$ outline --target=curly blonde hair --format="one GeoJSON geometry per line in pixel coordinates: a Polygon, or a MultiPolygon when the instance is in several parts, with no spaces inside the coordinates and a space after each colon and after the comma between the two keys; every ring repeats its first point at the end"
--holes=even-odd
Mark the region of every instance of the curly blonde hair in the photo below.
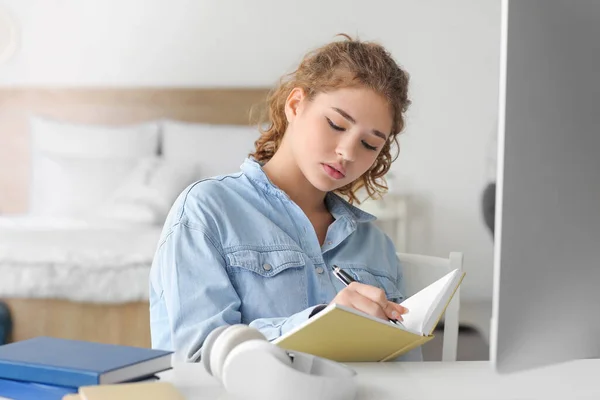
{"type": "Polygon", "coordinates": [[[359,202],[356,192],[364,186],[369,197],[385,193],[388,189],[384,176],[389,170],[393,161],[397,158],[399,147],[397,137],[404,128],[404,114],[411,103],[408,97],[409,75],[400,68],[386,49],[377,43],[361,41],[342,34],[346,40],[332,42],[307,54],[295,71],[281,78],[280,82],[267,96],[264,115],[257,120],[261,135],[255,143],[255,151],[250,155],[260,162],[265,162],[271,159],[279,147],[287,128],[287,119],[285,113],[285,103],[288,96],[294,88],[302,88],[309,101],[320,93],[342,88],[361,87],[371,89],[385,98],[389,104],[393,119],[392,133],[371,168],[357,180],[336,190],[337,193],[347,198],[350,203],[359,202]],[[392,142],[397,150],[395,157],[391,153],[392,142]]]}

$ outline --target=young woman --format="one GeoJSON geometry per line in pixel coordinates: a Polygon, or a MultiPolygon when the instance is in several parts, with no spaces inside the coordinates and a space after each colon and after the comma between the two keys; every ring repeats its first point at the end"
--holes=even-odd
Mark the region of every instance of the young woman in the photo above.
{"type": "Polygon", "coordinates": [[[187,188],[175,202],[165,224],[152,267],[150,279],[150,302],[152,347],[173,350],[177,359],[198,362],[204,338],[218,326],[242,323],[258,328],[270,341],[287,332],[333,302],[349,306],[378,317],[403,320],[401,315],[407,311],[397,303],[404,299],[401,269],[391,240],[373,224],[374,217],[353,206],[357,190],[363,186],[370,195],[387,189],[382,177],[390,168],[396,137],[404,128],[404,114],[410,103],[407,95],[408,77],[381,45],[345,38],[308,53],[295,72],[281,81],[268,97],[268,119],[254,151],[243,163],[240,172],[199,181],[187,188]],[[333,265],[339,266],[357,281],[346,287],[332,274],[333,265]]]}

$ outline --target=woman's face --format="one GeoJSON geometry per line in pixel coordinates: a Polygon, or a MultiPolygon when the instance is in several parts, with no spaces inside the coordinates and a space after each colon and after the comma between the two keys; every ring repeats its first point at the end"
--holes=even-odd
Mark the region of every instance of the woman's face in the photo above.
{"type": "Polygon", "coordinates": [[[359,179],[375,162],[391,132],[393,121],[389,106],[386,100],[374,91],[364,88],[344,88],[330,92],[317,94],[310,102],[301,89],[294,89],[288,97],[286,104],[286,115],[288,119],[288,127],[285,139],[291,147],[291,152],[302,173],[315,188],[324,192],[335,190],[359,179]]]}

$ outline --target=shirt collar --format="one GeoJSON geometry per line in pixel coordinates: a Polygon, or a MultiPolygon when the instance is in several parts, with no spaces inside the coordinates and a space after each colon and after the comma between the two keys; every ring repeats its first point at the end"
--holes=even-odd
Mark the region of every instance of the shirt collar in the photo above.
{"type": "MultiPolygon", "coordinates": [[[[332,192],[328,192],[325,199],[328,209],[336,220],[341,218],[346,217],[355,222],[360,223],[372,221],[376,219],[376,217],[360,209],[338,195],[332,192]]],[[[284,198],[289,201],[290,199],[287,194],[272,183],[262,168],[262,164],[252,157],[247,157],[241,167],[242,172],[250,179],[258,185],[261,189],[269,194],[284,198]]]]}

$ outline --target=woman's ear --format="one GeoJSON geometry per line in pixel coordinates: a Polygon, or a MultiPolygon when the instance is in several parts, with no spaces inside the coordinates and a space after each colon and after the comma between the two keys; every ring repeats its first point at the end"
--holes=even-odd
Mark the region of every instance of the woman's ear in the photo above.
{"type": "Polygon", "coordinates": [[[292,122],[298,114],[299,111],[305,97],[305,94],[303,89],[297,87],[292,89],[287,98],[285,104],[285,112],[288,123],[292,122]]]}

